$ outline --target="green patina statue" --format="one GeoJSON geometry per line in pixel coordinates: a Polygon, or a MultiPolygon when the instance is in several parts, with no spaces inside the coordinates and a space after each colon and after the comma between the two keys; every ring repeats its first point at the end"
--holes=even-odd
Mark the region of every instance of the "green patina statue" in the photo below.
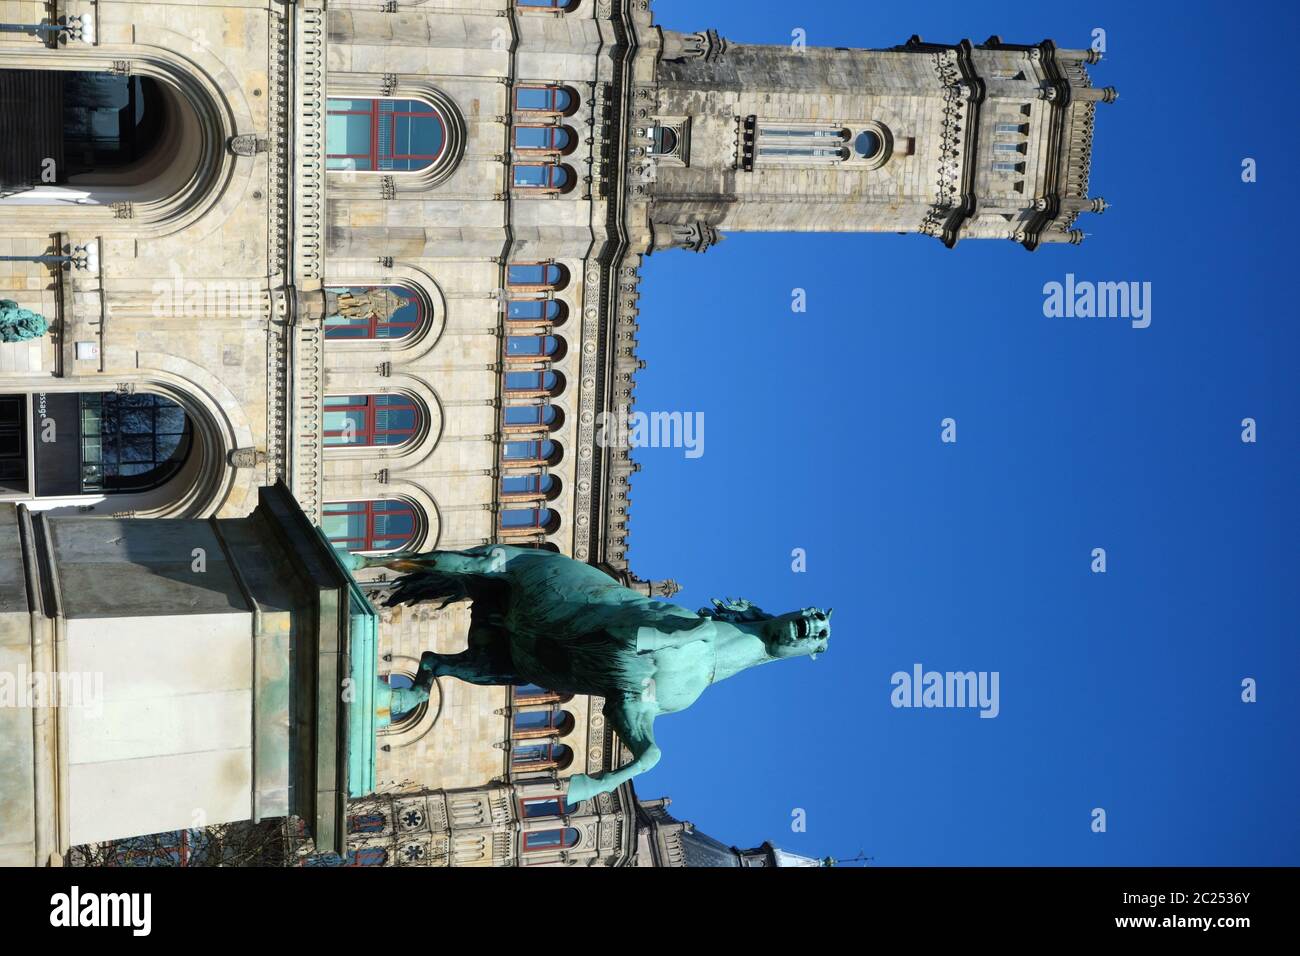
{"type": "Polygon", "coordinates": [[[0,299],[0,341],[7,343],[25,341],[43,336],[49,329],[48,322],[42,315],[21,307],[14,300],[0,299]]]}
{"type": "Polygon", "coordinates": [[[713,600],[713,606],[695,613],[626,588],[595,567],[552,552],[498,545],[487,545],[465,551],[369,557],[341,554],[348,568],[385,567],[404,572],[383,602],[388,606],[440,601],[440,608],[463,598],[472,601],[468,649],[458,654],[423,653],[413,688],[390,688],[381,682],[380,709],[396,716],[427,700],[435,677],[447,676],[482,685],[536,685],[562,693],[597,695],[605,699],[604,714],[635,758],[627,767],[594,777],[579,775],[569,779],[567,799],[571,805],[608,791],[654,766],[661,756],[652,732],[655,717],[689,708],[711,684],[770,661],[816,655],[828,649],[831,613],[812,608],[775,617],[742,600],[713,600]]]}

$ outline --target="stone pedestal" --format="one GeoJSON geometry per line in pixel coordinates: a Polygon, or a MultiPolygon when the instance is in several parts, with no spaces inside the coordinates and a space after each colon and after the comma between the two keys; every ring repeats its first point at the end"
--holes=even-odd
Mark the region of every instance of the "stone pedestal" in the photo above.
{"type": "Polygon", "coordinates": [[[343,850],[345,801],[373,788],[373,717],[349,690],[374,684],[374,613],[317,529],[313,528],[283,485],[262,489],[256,511],[244,519],[183,520],[50,517],[13,505],[0,506],[0,801],[0,863],[28,865],[57,861],[74,845],[165,831],[294,814],[303,817],[321,849],[343,850]]]}

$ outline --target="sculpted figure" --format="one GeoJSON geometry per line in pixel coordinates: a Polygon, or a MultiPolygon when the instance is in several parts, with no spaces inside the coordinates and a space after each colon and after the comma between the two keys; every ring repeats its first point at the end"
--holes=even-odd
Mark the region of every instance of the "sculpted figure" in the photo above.
{"type": "Polygon", "coordinates": [[[445,551],[369,558],[341,554],[348,567],[386,567],[403,572],[384,602],[388,606],[435,602],[441,607],[466,598],[472,602],[468,649],[458,654],[423,653],[414,688],[390,690],[381,683],[381,707],[398,714],[427,699],[435,678],[444,676],[484,685],[536,685],[562,693],[604,697],[604,714],[635,759],[619,770],[592,777],[583,774],[570,778],[567,799],[571,805],[606,792],[656,765],[661,755],[653,734],[656,717],[689,708],[710,685],[763,663],[823,653],[828,647],[831,614],[812,607],[774,617],[742,599],[717,600],[697,613],[629,590],[595,567],[552,552],[499,545],[488,545],[460,552],[445,551]]]}

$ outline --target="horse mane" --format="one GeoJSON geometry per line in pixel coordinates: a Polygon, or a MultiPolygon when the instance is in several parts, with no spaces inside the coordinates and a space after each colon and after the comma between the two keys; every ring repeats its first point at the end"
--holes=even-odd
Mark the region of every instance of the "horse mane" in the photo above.
{"type": "Polygon", "coordinates": [[[764,611],[743,598],[730,598],[722,599],[712,598],[712,607],[701,608],[698,613],[702,616],[729,623],[750,623],[771,620],[776,616],[764,611]]]}

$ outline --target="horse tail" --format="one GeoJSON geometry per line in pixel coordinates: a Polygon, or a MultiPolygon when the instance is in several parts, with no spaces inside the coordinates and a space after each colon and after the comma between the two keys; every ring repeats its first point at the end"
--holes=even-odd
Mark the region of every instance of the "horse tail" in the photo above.
{"type": "Polygon", "coordinates": [[[439,601],[438,609],[468,598],[480,607],[480,613],[487,610],[487,606],[502,607],[508,598],[509,584],[504,580],[481,574],[445,573],[436,569],[421,569],[403,575],[395,580],[382,603],[387,607],[439,601]]]}

